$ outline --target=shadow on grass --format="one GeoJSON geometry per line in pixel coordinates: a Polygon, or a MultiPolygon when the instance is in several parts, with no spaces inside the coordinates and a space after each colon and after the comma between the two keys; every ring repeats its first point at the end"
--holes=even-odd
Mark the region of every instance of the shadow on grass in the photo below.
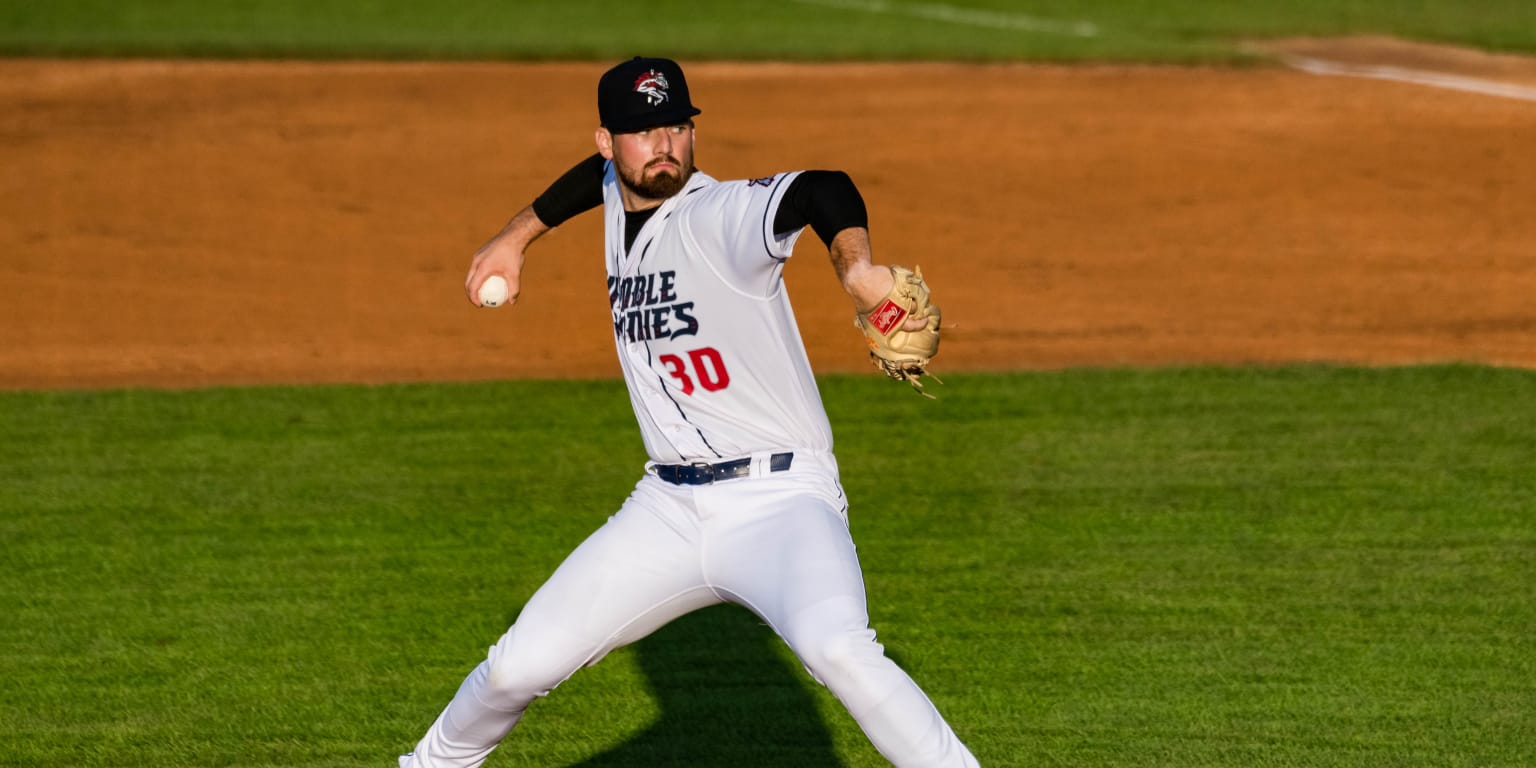
{"type": "Polygon", "coordinates": [[[740,768],[744,766],[792,766],[796,768],[836,768],[841,765],[807,686],[807,672],[781,651],[782,641],[750,612],[728,603],[686,615],[633,646],[638,664],[648,680],[661,714],[655,723],[625,743],[568,768],[605,768],[678,765],[693,768],[740,768]]]}

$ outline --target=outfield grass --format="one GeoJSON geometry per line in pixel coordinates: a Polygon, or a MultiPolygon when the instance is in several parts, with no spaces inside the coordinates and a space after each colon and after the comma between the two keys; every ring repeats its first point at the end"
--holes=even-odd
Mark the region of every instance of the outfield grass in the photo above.
{"type": "MultiPolygon", "coordinates": [[[[988,766],[1525,766],[1536,764],[1536,432],[1536,372],[1470,367],[1369,369],[1305,367],[953,375],[931,403],[871,375],[824,379],[877,630],[988,766]]],[[[542,578],[628,493],[644,455],[619,381],[0,394],[0,528],[7,566],[0,573],[0,766],[380,766],[410,746],[542,578]]],[[[883,764],[824,690],[813,685],[763,627],[737,608],[699,613],[585,671],[536,706],[491,766],[874,766],[883,764]]]]}
{"type": "Polygon", "coordinates": [[[1511,51],[1536,51],[1536,4],[1525,0],[1314,0],[1213,2],[1209,0],[1102,0],[1086,3],[1075,0],[788,0],[766,3],[737,0],[652,0],[643,4],[616,0],[533,0],[522,2],[483,0],[265,0],[246,2],[191,0],[0,0],[0,53],[16,55],[583,59],[662,53],[685,59],[787,59],[1140,60],[1190,62],[1245,61],[1232,42],[1249,37],[1383,33],[1511,51]]]}

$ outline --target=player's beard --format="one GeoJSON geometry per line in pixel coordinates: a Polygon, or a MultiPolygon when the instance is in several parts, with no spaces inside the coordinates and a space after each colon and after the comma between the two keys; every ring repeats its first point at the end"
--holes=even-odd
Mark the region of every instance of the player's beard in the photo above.
{"type": "Polygon", "coordinates": [[[669,156],[654,159],[645,167],[634,173],[626,171],[620,174],[620,180],[635,194],[650,200],[665,200],[675,195],[683,189],[695,169],[690,163],[682,173],[664,171],[648,179],[645,175],[646,169],[659,162],[666,161],[678,168],[686,167],[675,158],[669,156]]]}

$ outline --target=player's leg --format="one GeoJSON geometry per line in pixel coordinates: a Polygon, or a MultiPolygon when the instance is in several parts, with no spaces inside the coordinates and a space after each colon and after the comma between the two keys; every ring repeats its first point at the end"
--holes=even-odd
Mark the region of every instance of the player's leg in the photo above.
{"type": "Polygon", "coordinates": [[[734,520],[735,524],[722,533],[709,529],[707,573],[717,586],[764,618],[786,641],[812,675],[842,702],[881,754],[902,768],[963,768],[978,763],[916,683],[885,654],[869,624],[862,575],[846,521],[840,491],[826,492],[827,483],[776,478],[751,479],[742,483],[762,483],[763,504],[743,504],[740,515],[719,514],[711,520],[734,520]]]}
{"type": "Polygon", "coordinates": [[[514,623],[467,678],[412,753],[399,761],[410,768],[478,767],[515,725],[532,700],[544,695],[582,667],[591,665],[615,648],[638,640],[676,617],[720,600],[702,581],[698,557],[696,520],[681,496],[653,479],[643,480],[618,513],[575,549],[529,600],[514,623]]]}

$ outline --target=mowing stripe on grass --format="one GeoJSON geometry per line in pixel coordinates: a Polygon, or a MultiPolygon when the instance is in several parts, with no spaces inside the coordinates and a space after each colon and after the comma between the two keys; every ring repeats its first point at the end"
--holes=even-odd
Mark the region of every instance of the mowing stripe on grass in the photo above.
{"type": "Polygon", "coordinates": [[[1080,20],[1061,21],[1041,18],[1024,14],[963,8],[951,5],[935,3],[897,3],[886,0],[796,0],[804,4],[874,13],[905,15],[918,18],[991,29],[1011,30],[1082,37],[1096,37],[1099,33],[1098,27],[1091,22],[1080,20]]]}

